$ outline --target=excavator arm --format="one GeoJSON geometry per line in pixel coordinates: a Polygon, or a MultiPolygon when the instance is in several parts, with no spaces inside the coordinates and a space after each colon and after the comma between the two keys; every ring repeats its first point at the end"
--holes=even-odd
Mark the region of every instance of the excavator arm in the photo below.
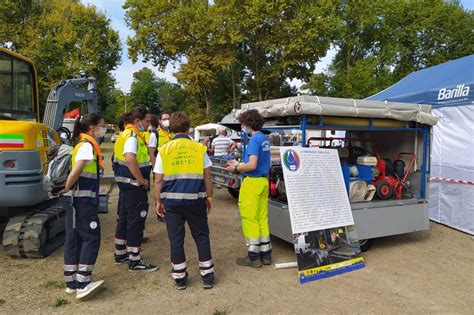
{"type": "Polygon", "coordinates": [[[93,113],[97,112],[97,84],[95,78],[78,78],[74,79],[63,80],[55,87],[51,90],[48,97],[43,120],[43,123],[54,130],[58,130],[62,127],[64,116],[64,114],[72,102],[81,101],[79,102],[86,101],[88,106],[88,112],[93,113]],[[86,83],[88,84],[87,89],[80,88],[86,83]]]}

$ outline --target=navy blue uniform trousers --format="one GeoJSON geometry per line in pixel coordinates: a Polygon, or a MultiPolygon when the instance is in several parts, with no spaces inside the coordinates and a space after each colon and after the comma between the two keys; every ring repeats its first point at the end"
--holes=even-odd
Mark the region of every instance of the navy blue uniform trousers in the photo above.
{"type": "Polygon", "coordinates": [[[130,188],[120,188],[120,192],[117,224],[115,238],[115,244],[116,254],[120,255],[124,253],[128,254],[130,261],[132,264],[140,259],[139,253],[142,240],[144,227],[149,208],[147,191],[140,187],[135,187],[131,186],[130,188]]]}
{"type": "Polygon", "coordinates": [[[64,252],[64,276],[66,283],[69,288],[84,288],[91,280],[91,276],[99,251],[101,239],[100,228],[100,224],[98,216],[98,210],[99,206],[97,200],[93,198],[74,198],[71,205],[71,197],[62,197],[62,202],[66,209],[65,239],[64,252]]]}
{"type": "Polygon", "coordinates": [[[165,216],[166,220],[167,231],[170,243],[170,247],[172,267],[172,275],[174,279],[184,278],[186,270],[186,257],[184,249],[185,229],[185,222],[187,222],[196,245],[200,263],[201,275],[208,273],[213,271],[213,267],[211,253],[207,212],[207,208],[204,202],[198,202],[194,206],[165,206],[166,212],[165,216]]]}

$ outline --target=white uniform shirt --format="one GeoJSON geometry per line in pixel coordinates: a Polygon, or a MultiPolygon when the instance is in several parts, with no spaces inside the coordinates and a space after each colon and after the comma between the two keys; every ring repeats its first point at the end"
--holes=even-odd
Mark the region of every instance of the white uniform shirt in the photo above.
{"type": "Polygon", "coordinates": [[[136,155],[137,153],[138,143],[137,138],[133,137],[129,137],[126,141],[124,145],[124,154],[127,153],[132,153],[136,155]]]}
{"type": "Polygon", "coordinates": [[[93,146],[88,142],[84,142],[78,150],[75,157],[75,162],[81,161],[82,160],[87,161],[87,165],[93,162],[94,161],[93,146]]]}
{"type": "Polygon", "coordinates": [[[158,142],[156,135],[153,131],[150,135],[150,137],[148,145],[149,148],[157,148],[158,142]]]}

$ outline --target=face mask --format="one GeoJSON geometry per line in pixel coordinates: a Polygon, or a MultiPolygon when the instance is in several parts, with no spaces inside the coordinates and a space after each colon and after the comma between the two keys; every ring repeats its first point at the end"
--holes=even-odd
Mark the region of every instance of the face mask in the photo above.
{"type": "Polygon", "coordinates": [[[94,133],[95,138],[101,138],[105,136],[106,132],[106,128],[104,127],[99,127],[99,130],[96,130],[94,133]]]}
{"type": "Polygon", "coordinates": [[[170,124],[169,120],[163,120],[161,123],[161,125],[165,128],[169,128],[170,124]]]}
{"type": "Polygon", "coordinates": [[[148,128],[148,131],[153,132],[151,131],[155,131],[155,128],[154,127],[150,125],[148,128]]]}
{"type": "Polygon", "coordinates": [[[140,132],[141,130],[141,132],[145,130],[145,129],[142,122],[140,122],[140,126],[138,128],[140,132]]]}
{"type": "Polygon", "coordinates": [[[249,129],[250,128],[244,127],[242,127],[242,132],[244,132],[246,134],[250,134],[251,133],[249,129]]]}

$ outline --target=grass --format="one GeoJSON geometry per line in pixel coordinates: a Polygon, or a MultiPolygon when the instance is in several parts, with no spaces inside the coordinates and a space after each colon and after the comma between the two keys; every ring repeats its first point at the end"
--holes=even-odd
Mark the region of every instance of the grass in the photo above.
{"type": "Polygon", "coordinates": [[[52,289],[64,289],[66,287],[64,282],[60,281],[53,280],[55,281],[48,281],[42,284],[41,286],[45,288],[52,289]]]}
{"type": "Polygon", "coordinates": [[[97,294],[103,294],[107,292],[108,290],[108,288],[106,287],[100,287],[97,292],[97,294]]]}
{"type": "Polygon", "coordinates": [[[213,315],[227,315],[229,314],[227,310],[225,309],[223,310],[215,309],[213,313],[213,315]]]}
{"type": "Polygon", "coordinates": [[[0,306],[6,303],[6,300],[2,299],[0,299],[0,306]]]}
{"type": "Polygon", "coordinates": [[[64,306],[70,304],[70,302],[66,299],[62,298],[58,298],[53,306],[55,307],[59,307],[64,306]]]}

